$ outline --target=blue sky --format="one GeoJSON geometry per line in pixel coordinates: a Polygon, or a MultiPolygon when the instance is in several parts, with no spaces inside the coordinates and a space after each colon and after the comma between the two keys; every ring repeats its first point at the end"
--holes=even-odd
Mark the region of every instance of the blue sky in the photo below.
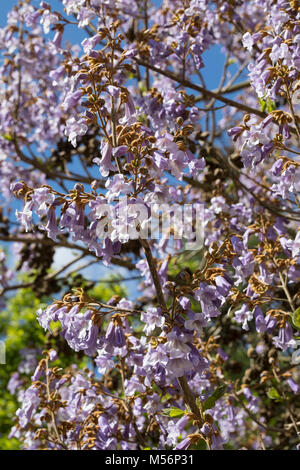
{"type": "MultiPolygon", "coordinates": [[[[218,87],[219,80],[221,75],[224,63],[224,56],[219,47],[215,47],[204,54],[205,67],[202,72],[207,84],[208,88],[211,89],[218,87]]],[[[5,26],[7,14],[18,1],[16,0],[1,0],[0,5],[0,27],[5,26]]],[[[77,28],[70,25],[65,29],[65,38],[72,42],[78,43],[85,37],[85,33],[77,28]]],[[[48,0],[48,2],[51,6],[53,10],[63,12],[63,6],[61,0],[48,0]]],[[[32,4],[37,7],[39,6],[41,0],[32,0],[32,4]]],[[[158,0],[153,3],[160,3],[160,1],[158,0]]],[[[50,31],[50,35],[54,35],[50,31]]]]}
{"type": "MultiPolygon", "coordinates": [[[[104,267],[102,263],[98,263],[80,272],[90,279],[102,279],[112,274],[118,274],[123,277],[128,277],[128,273],[126,269],[115,266],[108,268],[104,267]]],[[[54,260],[54,269],[58,269],[70,261],[79,254],[72,250],[64,248],[57,248],[54,260]]],[[[14,5],[18,3],[16,0],[0,0],[0,27],[4,27],[6,23],[7,13],[12,9],[14,5]]],[[[85,37],[85,33],[72,26],[67,26],[66,31],[65,38],[72,42],[77,43],[82,41],[85,37]]],[[[136,293],[137,282],[135,281],[125,283],[131,297],[135,297],[136,293]]],[[[49,2],[54,10],[63,12],[62,3],[58,0],[50,0],[49,2]]],[[[84,264],[85,264],[86,260],[82,260],[71,267],[71,270],[84,264]]],[[[17,206],[19,210],[22,204],[18,204],[19,201],[13,204],[13,212],[17,206]]],[[[10,266],[13,266],[14,256],[11,252],[10,255],[10,266]]],[[[40,2],[34,0],[31,4],[38,6],[40,2]]],[[[53,36],[53,32],[49,32],[49,37],[53,36]]],[[[5,244],[8,249],[10,244],[5,244]]],[[[131,275],[134,276],[139,273],[136,273],[131,275]]]]}
{"type": "MultiPolygon", "coordinates": [[[[221,52],[221,48],[216,46],[204,54],[204,58],[205,68],[201,70],[207,85],[208,89],[213,89],[218,87],[224,64],[224,56],[221,52]]],[[[66,28],[64,38],[73,43],[80,43],[85,36],[84,31],[80,30],[74,26],[68,25],[66,28]]],[[[0,27],[5,26],[7,14],[18,1],[16,0],[0,0],[0,27]]],[[[71,260],[73,258],[73,254],[67,249],[59,248],[55,258],[55,267],[57,268],[71,260]]],[[[99,277],[100,274],[102,278],[113,271],[110,269],[102,268],[94,266],[85,271],[85,274],[94,279],[99,277]]],[[[60,0],[49,0],[52,9],[63,12],[63,7],[60,0]]],[[[130,282],[127,286],[132,293],[136,294],[136,282],[130,282]]],[[[123,269],[118,269],[114,267],[113,270],[115,272],[119,271],[121,275],[126,275],[126,271],[123,269]]],[[[39,6],[41,0],[33,0],[32,4],[37,7],[39,6]]],[[[52,39],[54,34],[51,30],[48,37],[52,39]]],[[[235,66],[232,66],[232,73],[235,73],[235,66]]]]}

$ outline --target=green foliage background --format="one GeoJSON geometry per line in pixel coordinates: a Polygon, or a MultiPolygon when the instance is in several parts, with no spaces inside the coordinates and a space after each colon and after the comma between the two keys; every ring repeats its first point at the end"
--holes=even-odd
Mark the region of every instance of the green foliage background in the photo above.
{"type": "MultiPolygon", "coordinates": [[[[36,319],[36,313],[39,308],[45,308],[53,299],[45,297],[38,299],[30,288],[25,289],[20,289],[14,296],[9,299],[6,309],[0,312],[0,339],[5,340],[6,356],[6,364],[0,364],[0,449],[4,450],[19,449],[21,444],[14,438],[10,439],[8,436],[13,425],[15,413],[19,405],[15,395],[11,395],[7,387],[11,374],[17,371],[19,364],[23,358],[21,351],[26,348],[33,348],[42,350],[53,348],[60,351],[59,358],[55,364],[65,369],[70,365],[75,363],[82,368],[88,366],[88,358],[76,353],[68,347],[65,341],[60,338],[59,331],[53,336],[49,336],[41,327],[36,319]]],[[[118,282],[105,284],[103,282],[88,291],[91,296],[103,302],[107,302],[113,295],[126,296],[126,290],[118,282]]],[[[28,377],[23,373],[24,379],[30,379],[31,373],[28,377]]],[[[109,280],[116,280],[116,277],[109,280]]]]}

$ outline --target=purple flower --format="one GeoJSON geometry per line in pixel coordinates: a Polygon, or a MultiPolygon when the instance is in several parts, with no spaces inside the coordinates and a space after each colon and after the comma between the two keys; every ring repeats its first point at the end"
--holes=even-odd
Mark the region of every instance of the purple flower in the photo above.
{"type": "Polygon", "coordinates": [[[78,121],[73,117],[72,117],[67,120],[66,126],[65,133],[68,137],[68,141],[70,141],[75,148],[77,144],[77,137],[85,135],[88,129],[87,125],[85,124],[84,119],[79,119],[78,121]]]}
{"type": "Polygon", "coordinates": [[[100,35],[98,34],[95,35],[89,38],[85,38],[82,42],[81,44],[85,53],[88,54],[89,54],[94,47],[100,42],[100,35]]]}
{"type": "Polygon", "coordinates": [[[62,46],[61,42],[62,44],[63,33],[64,33],[63,29],[59,29],[61,30],[57,30],[53,39],[52,43],[53,43],[55,47],[59,48],[63,47],[62,46]]]}
{"type": "Polygon", "coordinates": [[[219,308],[222,302],[220,294],[215,286],[211,285],[207,285],[207,284],[201,281],[199,289],[196,290],[194,294],[195,295],[195,299],[200,301],[202,309],[203,314],[205,315],[205,320],[209,320],[220,315],[220,311],[219,308]]]}
{"type": "Polygon", "coordinates": [[[106,194],[107,201],[110,203],[111,202],[119,197],[121,193],[124,194],[129,194],[132,192],[133,188],[131,183],[126,181],[125,180],[124,175],[118,174],[114,175],[112,179],[107,180],[105,186],[108,190],[106,194]]]}
{"type": "Polygon", "coordinates": [[[107,329],[105,337],[106,344],[105,346],[105,350],[112,353],[114,352],[114,348],[121,348],[125,346],[126,344],[126,339],[124,333],[123,328],[119,322],[120,321],[114,320],[112,321],[111,321],[107,329]]]}
{"type": "Polygon", "coordinates": [[[154,331],[156,327],[162,328],[165,322],[165,318],[160,308],[148,308],[147,311],[142,313],[141,316],[141,322],[142,320],[146,324],[143,330],[148,337],[153,331],[154,331]]]}
{"type": "Polygon", "coordinates": [[[236,141],[243,131],[243,128],[241,127],[234,127],[230,129],[227,132],[229,136],[233,137],[233,141],[236,141]]]}
{"type": "Polygon", "coordinates": [[[57,240],[57,236],[61,233],[57,226],[56,213],[56,209],[55,205],[53,205],[48,209],[47,216],[47,222],[45,228],[48,234],[48,237],[55,241],[57,240]]]}
{"type": "Polygon", "coordinates": [[[34,11],[25,15],[25,21],[27,26],[31,27],[38,23],[38,20],[42,13],[42,11],[41,10],[37,10],[35,11],[34,11]]]}
{"type": "Polygon", "coordinates": [[[188,319],[184,321],[184,325],[186,329],[193,331],[195,330],[196,332],[201,333],[203,328],[208,325],[208,321],[207,320],[202,312],[198,313],[193,312],[190,308],[187,312],[188,319]]]}
{"type": "Polygon", "coordinates": [[[36,411],[40,403],[40,397],[39,399],[38,389],[32,384],[25,392],[22,401],[22,406],[15,412],[19,420],[19,424],[21,428],[25,428],[30,421],[34,412],[36,411]]]}
{"type": "Polygon", "coordinates": [[[249,330],[248,322],[253,319],[253,315],[252,311],[251,313],[247,304],[243,304],[241,308],[235,311],[235,318],[236,322],[242,324],[242,328],[247,331],[249,330]]]}
{"type": "Polygon", "coordinates": [[[178,450],[184,450],[188,449],[191,444],[191,439],[189,436],[187,437],[180,442],[180,443],[176,445],[175,449],[178,450]]]}
{"type": "Polygon", "coordinates": [[[55,86],[58,85],[60,80],[63,76],[65,72],[65,67],[66,66],[62,65],[56,69],[52,70],[49,74],[50,78],[52,78],[54,87],[55,86]]]}
{"type": "Polygon", "coordinates": [[[287,199],[290,197],[290,193],[296,192],[295,191],[294,181],[295,179],[295,167],[291,165],[282,173],[279,182],[272,185],[271,189],[275,195],[281,196],[283,199],[287,199]]]}
{"type": "Polygon", "coordinates": [[[132,376],[131,379],[125,382],[125,389],[126,395],[134,395],[136,392],[141,393],[145,392],[146,388],[141,382],[137,376],[132,376]]]}
{"type": "Polygon", "coordinates": [[[229,355],[221,348],[219,348],[218,347],[217,352],[223,360],[223,361],[227,361],[229,359],[229,355]]]}
{"type": "Polygon", "coordinates": [[[205,167],[205,160],[204,158],[200,158],[199,160],[194,159],[188,163],[189,170],[193,177],[195,177],[198,175],[199,171],[203,170],[205,167]]]}
{"type": "Polygon", "coordinates": [[[109,172],[114,170],[114,167],[111,160],[112,154],[112,148],[109,142],[103,142],[102,140],[101,147],[101,160],[97,157],[93,159],[93,163],[94,162],[100,166],[100,173],[105,177],[109,175],[109,172]]]}
{"type": "Polygon", "coordinates": [[[290,324],[291,323],[286,322],[285,326],[279,328],[278,336],[273,337],[273,342],[276,347],[284,351],[286,351],[289,347],[293,347],[296,343],[296,342],[293,338],[293,330],[290,324]]]}
{"type": "Polygon", "coordinates": [[[21,211],[16,210],[16,216],[19,221],[24,227],[26,232],[30,231],[32,229],[33,223],[32,218],[33,214],[32,213],[33,205],[33,201],[28,200],[25,204],[23,210],[21,211]]]}
{"type": "Polygon", "coordinates": [[[221,435],[215,426],[214,424],[213,427],[215,427],[215,431],[212,434],[211,440],[212,438],[211,449],[214,450],[223,450],[224,441],[221,435]]]}
{"type": "Polygon", "coordinates": [[[131,95],[129,93],[128,95],[128,99],[126,103],[124,105],[125,110],[125,114],[124,118],[120,120],[121,124],[130,124],[130,123],[135,121],[135,117],[136,113],[134,102],[131,95]]]}
{"type": "Polygon", "coordinates": [[[255,321],[256,329],[259,333],[263,333],[265,332],[267,328],[265,319],[261,309],[259,308],[261,307],[255,307],[254,311],[254,315],[255,321]]]}
{"type": "Polygon", "coordinates": [[[58,315],[61,310],[65,312],[67,311],[67,307],[63,307],[60,309],[57,304],[52,304],[44,310],[40,308],[37,312],[37,319],[39,323],[45,330],[48,329],[51,333],[50,325],[52,322],[56,322],[58,319],[58,315]]]}
{"type": "Polygon", "coordinates": [[[53,202],[55,198],[55,196],[50,192],[49,188],[45,187],[41,187],[43,188],[38,188],[34,190],[35,191],[31,194],[31,198],[33,202],[33,207],[34,207],[37,214],[41,217],[47,214],[48,209],[49,207],[53,202]]]}
{"type": "Polygon", "coordinates": [[[96,352],[97,346],[97,341],[99,330],[99,328],[92,318],[94,314],[93,310],[87,310],[83,313],[79,312],[79,308],[76,304],[68,313],[62,309],[58,313],[58,320],[60,321],[62,328],[62,334],[71,348],[77,351],[83,350],[88,355],[92,355],[96,352]]]}
{"type": "Polygon", "coordinates": [[[15,394],[17,389],[22,385],[23,381],[20,377],[18,372],[14,372],[11,376],[9,381],[7,385],[7,389],[9,390],[10,394],[14,395],[15,394]]]}
{"type": "Polygon", "coordinates": [[[295,394],[299,394],[300,388],[299,384],[295,382],[296,381],[292,378],[291,378],[287,380],[287,382],[289,386],[293,392],[295,394]]]}
{"type": "Polygon", "coordinates": [[[49,357],[50,361],[56,361],[58,358],[58,356],[57,352],[53,349],[52,348],[49,352],[49,357]]]}
{"type": "Polygon", "coordinates": [[[252,48],[254,44],[254,41],[252,35],[248,32],[246,32],[243,36],[243,41],[242,39],[243,45],[249,52],[251,52],[252,48]]]}
{"type": "Polygon", "coordinates": [[[215,281],[217,288],[218,291],[222,296],[227,297],[228,294],[232,287],[233,282],[229,277],[225,275],[226,276],[217,276],[215,279],[215,281]]]}
{"type": "Polygon", "coordinates": [[[31,380],[34,381],[40,380],[39,379],[42,375],[44,371],[42,367],[39,365],[38,365],[35,370],[32,376],[31,375],[31,380]]]}
{"type": "Polygon", "coordinates": [[[63,105],[64,106],[66,110],[69,110],[71,108],[73,108],[78,105],[83,95],[83,92],[80,90],[76,90],[78,91],[68,93],[64,100],[63,105]]]}

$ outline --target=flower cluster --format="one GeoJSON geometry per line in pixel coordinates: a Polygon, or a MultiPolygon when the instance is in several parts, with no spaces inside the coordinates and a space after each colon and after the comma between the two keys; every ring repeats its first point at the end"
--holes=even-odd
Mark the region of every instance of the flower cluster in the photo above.
{"type": "Polygon", "coordinates": [[[14,244],[14,257],[5,258],[5,245],[0,257],[1,303],[12,291],[24,287],[47,296],[47,304],[36,312],[37,323],[45,330],[45,351],[30,346],[23,351],[24,358],[8,384],[9,393],[17,395],[19,406],[10,436],[20,440],[23,449],[181,449],[293,449],[299,446],[299,414],[300,248],[299,213],[300,121],[299,114],[300,52],[299,6],[297,2],[264,0],[223,2],[207,0],[117,0],[63,0],[59,12],[43,0],[36,9],[30,1],[20,2],[7,17],[7,25],[0,30],[0,45],[3,55],[0,66],[0,179],[3,187],[0,211],[0,241],[14,244]],[[129,296],[93,295],[88,288],[107,281],[102,271],[116,266],[133,287],[129,296]],[[225,61],[216,90],[206,76],[210,58],[222,53],[225,61]],[[68,43],[68,28],[78,28],[79,44],[68,43]],[[78,273],[96,264],[93,281],[78,273]],[[27,277],[13,275],[21,268],[27,277]]]}

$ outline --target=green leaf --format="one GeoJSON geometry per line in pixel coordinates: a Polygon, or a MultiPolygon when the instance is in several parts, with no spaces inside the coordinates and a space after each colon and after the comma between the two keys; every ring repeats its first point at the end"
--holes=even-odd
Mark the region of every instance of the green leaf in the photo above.
{"type": "Polygon", "coordinates": [[[146,114],[144,113],[142,113],[137,116],[137,120],[140,122],[145,122],[147,118],[146,114]]]}
{"type": "Polygon", "coordinates": [[[185,413],[187,411],[174,407],[170,407],[172,408],[167,408],[162,410],[163,414],[170,417],[175,418],[175,417],[177,418],[182,417],[185,413]]]}
{"type": "Polygon", "coordinates": [[[261,109],[262,112],[266,111],[269,113],[275,110],[276,109],[276,105],[269,97],[265,98],[267,99],[259,98],[258,99],[261,109]]]}
{"type": "Polygon", "coordinates": [[[267,395],[270,399],[278,401],[282,401],[282,399],[280,395],[276,389],[272,387],[272,388],[267,391],[267,395]]]}
{"type": "Polygon", "coordinates": [[[225,394],[227,387],[226,385],[221,385],[215,390],[213,394],[202,403],[202,410],[205,411],[209,409],[213,408],[217,400],[218,400],[225,394]]]}
{"type": "Polygon", "coordinates": [[[262,113],[263,112],[265,111],[267,107],[267,103],[264,99],[260,98],[258,98],[259,103],[261,108],[262,113]]]}
{"type": "Polygon", "coordinates": [[[298,307],[292,315],[292,320],[295,327],[300,330],[300,307],[298,307]]]}
{"type": "Polygon", "coordinates": [[[143,81],[139,81],[138,84],[139,90],[143,93],[147,91],[146,87],[143,81]]]}
{"type": "Polygon", "coordinates": [[[276,105],[275,102],[274,102],[268,97],[266,101],[266,109],[268,113],[269,113],[275,110],[276,109],[276,105]]]}
{"type": "Polygon", "coordinates": [[[1,134],[1,136],[6,140],[11,141],[14,139],[8,134],[1,134]]]}
{"type": "Polygon", "coordinates": [[[207,445],[205,440],[203,439],[199,439],[199,442],[198,440],[197,444],[191,446],[190,449],[191,450],[205,450],[207,449],[207,445]]]}
{"type": "Polygon", "coordinates": [[[227,62],[227,65],[231,65],[236,63],[236,59],[230,58],[229,58],[227,62]]]}
{"type": "Polygon", "coordinates": [[[260,241],[258,237],[257,236],[252,234],[251,236],[250,234],[248,245],[250,249],[255,248],[256,248],[260,241]]]}

